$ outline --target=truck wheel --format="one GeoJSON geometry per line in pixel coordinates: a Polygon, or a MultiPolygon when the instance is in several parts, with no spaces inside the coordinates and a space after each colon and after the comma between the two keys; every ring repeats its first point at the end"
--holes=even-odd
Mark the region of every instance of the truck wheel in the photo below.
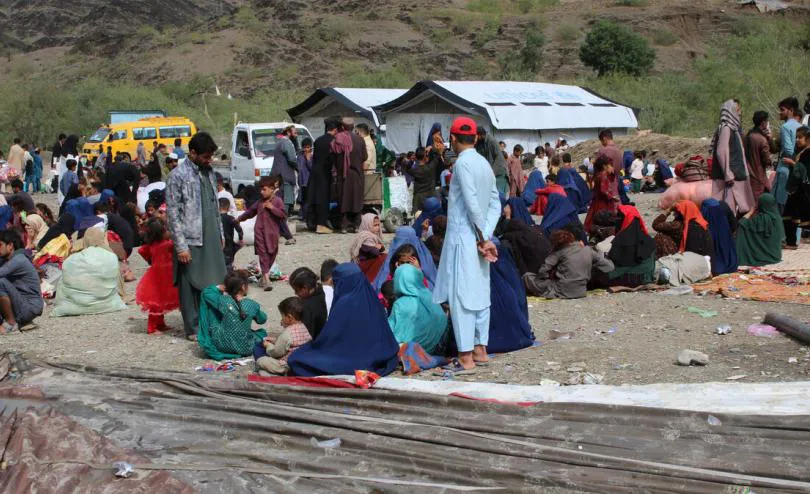
{"type": "Polygon", "coordinates": [[[396,229],[405,224],[405,215],[402,211],[397,208],[390,208],[385,214],[383,220],[383,226],[386,233],[394,233],[396,229]]]}

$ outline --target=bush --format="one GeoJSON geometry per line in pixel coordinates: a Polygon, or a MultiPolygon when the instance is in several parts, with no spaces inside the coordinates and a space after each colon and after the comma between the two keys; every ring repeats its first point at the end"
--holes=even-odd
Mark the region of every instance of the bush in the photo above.
{"type": "Polygon", "coordinates": [[[679,41],[679,37],[672,32],[667,30],[661,29],[654,32],[652,37],[655,44],[661,46],[669,46],[673,45],[679,41]]]}
{"type": "Polygon", "coordinates": [[[525,43],[519,54],[520,65],[523,71],[533,74],[537,73],[539,64],[542,56],[542,50],[545,40],[543,33],[536,26],[528,30],[526,34],[525,43]]]}
{"type": "Polygon", "coordinates": [[[648,4],[647,0],[617,0],[616,4],[620,6],[624,6],[637,7],[644,6],[648,5],[648,4]]]}
{"type": "Polygon", "coordinates": [[[628,29],[609,21],[600,21],[587,35],[580,48],[580,59],[587,66],[597,71],[600,76],[612,73],[624,73],[632,75],[642,75],[647,73],[652,69],[655,59],[655,52],[646,40],[636,33],[628,29]]]}

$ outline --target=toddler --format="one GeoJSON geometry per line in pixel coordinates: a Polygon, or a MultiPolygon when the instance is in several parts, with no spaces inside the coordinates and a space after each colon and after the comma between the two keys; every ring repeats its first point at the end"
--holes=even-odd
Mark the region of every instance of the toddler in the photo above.
{"type": "Polygon", "coordinates": [[[301,321],[303,316],[304,308],[302,300],[297,297],[289,297],[281,302],[278,307],[280,313],[282,317],[281,322],[282,330],[269,335],[253,349],[257,370],[279,375],[286,375],[288,368],[287,359],[291,353],[301,346],[312,340],[306,327],[301,321]]]}

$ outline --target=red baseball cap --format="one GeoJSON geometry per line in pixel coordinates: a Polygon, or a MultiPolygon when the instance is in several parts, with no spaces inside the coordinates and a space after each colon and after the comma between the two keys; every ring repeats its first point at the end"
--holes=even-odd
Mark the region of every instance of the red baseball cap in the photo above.
{"type": "Polygon", "coordinates": [[[474,120],[468,117],[457,117],[453,122],[450,131],[451,134],[462,135],[477,135],[477,126],[474,120]]]}

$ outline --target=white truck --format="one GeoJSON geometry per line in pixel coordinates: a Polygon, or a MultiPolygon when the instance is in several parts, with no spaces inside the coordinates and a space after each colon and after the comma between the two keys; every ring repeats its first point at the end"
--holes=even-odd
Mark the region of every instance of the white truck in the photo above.
{"type": "Polygon", "coordinates": [[[284,122],[262,123],[245,123],[239,122],[234,128],[232,138],[231,160],[229,174],[224,176],[229,177],[234,193],[238,193],[243,187],[253,184],[263,176],[270,176],[273,164],[273,158],[278,136],[288,125],[296,125],[299,145],[306,137],[312,138],[307,128],[301,125],[284,122]]]}

